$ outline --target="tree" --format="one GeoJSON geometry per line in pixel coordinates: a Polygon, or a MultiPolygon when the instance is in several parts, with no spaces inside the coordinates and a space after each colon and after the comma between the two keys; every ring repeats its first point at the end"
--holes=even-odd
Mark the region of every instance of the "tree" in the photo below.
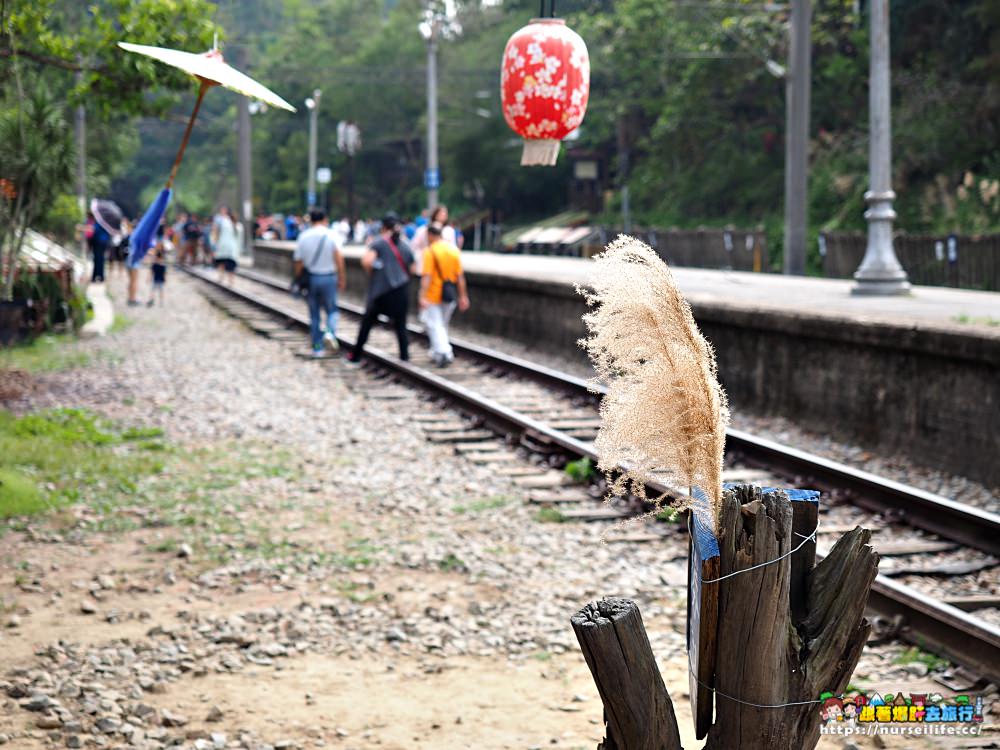
{"type": "Polygon", "coordinates": [[[35,83],[19,107],[0,110],[0,222],[0,299],[11,300],[18,258],[27,230],[55,196],[60,188],[70,177],[75,153],[72,142],[60,104],[44,84],[35,83]]]}
{"type": "MultiPolygon", "coordinates": [[[[0,19],[0,59],[19,58],[40,68],[67,73],[82,72],[82,82],[69,87],[71,104],[86,100],[88,108],[101,119],[123,114],[164,114],[175,102],[174,93],[192,88],[192,79],[184,73],[143,57],[126,53],[116,45],[120,41],[193,50],[209,48],[218,29],[212,20],[216,7],[207,0],[107,0],[89,5],[77,0],[5,0],[3,8],[6,16],[0,19]]],[[[6,84],[12,75],[12,67],[6,66],[0,70],[0,81],[6,84]]]]}

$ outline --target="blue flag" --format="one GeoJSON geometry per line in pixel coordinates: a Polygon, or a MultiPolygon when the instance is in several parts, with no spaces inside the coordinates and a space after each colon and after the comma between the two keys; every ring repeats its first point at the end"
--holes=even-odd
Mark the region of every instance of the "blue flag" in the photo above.
{"type": "Polygon", "coordinates": [[[128,262],[130,266],[136,266],[144,257],[150,248],[154,245],[158,228],[169,204],[172,196],[172,189],[164,188],[150,205],[131,234],[129,255],[128,262]]]}

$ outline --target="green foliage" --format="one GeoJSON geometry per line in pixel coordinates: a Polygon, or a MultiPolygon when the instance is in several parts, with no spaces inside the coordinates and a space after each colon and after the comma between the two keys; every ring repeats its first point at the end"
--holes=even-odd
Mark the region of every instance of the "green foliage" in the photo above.
{"type": "Polygon", "coordinates": [[[562,523],[565,519],[561,512],[554,508],[550,507],[544,507],[539,509],[535,516],[536,521],[544,523],[562,523]]]}
{"type": "Polygon", "coordinates": [[[920,663],[926,665],[929,671],[935,671],[949,666],[948,660],[937,656],[922,649],[916,646],[912,646],[895,657],[893,661],[897,664],[920,663]]]}
{"type": "Polygon", "coordinates": [[[34,373],[65,370],[85,366],[90,360],[90,355],[76,346],[74,338],[69,335],[53,335],[47,334],[38,337],[31,342],[0,350],[0,371],[7,369],[19,369],[34,373]]]}
{"type": "Polygon", "coordinates": [[[441,570],[447,572],[463,572],[467,571],[467,567],[462,560],[452,553],[448,553],[445,557],[440,560],[438,565],[441,570]]]}
{"type": "Polygon", "coordinates": [[[195,87],[194,78],[175,69],[145,57],[125,52],[116,45],[119,41],[192,50],[209,49],[218,27],[212,22],[216,7],[207,0],[105,0],[99,4],[64,0],[12,0],[0,45],[5,58],[15,53],[25,61],[68,73],[82,68],[82,81],[72,88],[72,102],[83,101],[102,121],[121,114],[165,113],[175,101],[171,93],[195,87]]]}
{"type": "Polygon", "coordinates": [[[34,514],[76,502],[97,492],[105,503],[132,495],[140,478],[160,471],[161,462],[151,460],[140,445],[129,446],[128,431],[123,432],[82,410],[63,409],[36,413],[18,417],[6,411],[0,411],[0,518],[34,514]]]}
{"type": "MultiPolygon", "coordinates": [[[[593,69],[591,101],[584,130],[584,143],[596,148],[615,148],[617,121],[627,114],[633,133],[631,187],[633,212],[642,223],[677,226],[764,225],[773,267],[781,267],[784,148],[784,82],[768,74],[766,60],[784,63],[787,53],[787,12],[769,12],[759,3],[662,3],[655,0],[619,0],[610,8],[595,3],[572,20],[590,47],[593,69]]],[[[961,0],[952,3],[892,1],[894,176],[900,228],[910,232],[937,231],[982,232],[1000,229],[1000,202],[992,186],[1000,171],[995,147],[1000,111],[1000,94],[986,81],[1000,73],[1000,6],[987,0],[961,0]]],[[[815,239],[819,231],[864,229],[864,192],[867,188],[868,20],[851,0],[833,0],[814,5],[810,182],[811,270],[819,270],[815,239]]]]}
{"type": "Polygon", "coordinates": [[[584,457],[580,459],[568,462],[565,468],[565,473],[575,481],[583,483],[589,481],[598,475],[597,467],[589,457],[584,457]]]}
{"type": "MultiPolygon", "coordinates": [[[[319,163],[334,170],[327,200],[335,213],[346,212],[347,158],[336,151],[336,124],[347,118],[359,123],[365,144],[353,164],[356,201],[361,214],[376,215],[390,207],[409,215],[423,207],[426,47],[417,30],[425,0],[258,0],[213,4],[205,0],[105,0],[86,17],[86,5],[68,0],[8,0],[8,36],[0,39],[0,56],[16,49],[69,104],[87,101],[92,186],[112,193],[130,214],[163,182],[193,100],[191,78],[113,47],[118,38],[194,50],[207,48],[217,24],[226,29],[225,57],[301,108],[297,114],[269,110],[252,117],[255,209],[300,212],[304,203],[309,115],[301,103],[319,87],[319,163]],[[71,79],[78,54],[89,64],[81,86],[71,79]],[[162,119],[142,121],[136,138],[135,113],[156,114],[162,119]]],[[[685,227],[734,225],[765,228],[773,269],[781,263],[784,167],[785,81],[769,73],[767,62],[786,63],[788,8],[752,0],[559,0],[558,9],[587,42],[592,60],[591,100],[578,146],[604,156],[613,189],[625,181],[618,171],[619,130],[630,147],[632,211],[637,223],[685,227]]],[[[999,162],[995,145],[1000,135],[1000,5],[993,0],[891,0],[894,164],[898,227],[909,232],[985,232],[1000,229],[999,162]]],[[[455,3],[462,34],[439,44],[441,197],[457,216],[473,208],[494,208],[507,225],[552,215],[564,208],[570,164],[564,155],[553,170],[519,167],[520,142],[506,126],[499,110],[498,62],[508,36],[538,12],[534,0],[507,0],[500,4],[463,0],[455,3]]],[[[867,172],[868,4],[847,0],[814,3],[810,198],[811,270],[819,269],[815,238],[819,231],[862,229],[867,172]]],[[[236,94],[215,90],[207,98],[176,186],[175,205],[206,214],[220,203],[236,204],[236,94]]],[[[65,232],[72,214],[68,201],[56,199],[47,221],[65,232]]],[[[612,197],[605,220],[618,221],[618,198],[612,197]]],[[[9,64],[0,70],[5,85],[13,81],[9,64]]]]}
{"type": "Polygon", "coordinates": [[[80,288],[69,279],[61,278],[55,273],[47,271],[26,271],[23,267],[12,287],[12,296],[16,299],[27,299],[32,301],[34,314],[40,317],[41,329],[51,332],[58,324],[73,330],[78,330],[86,320],[87,302],[80,288]]]}
{"type": "Polygon", "coordinates": [[[495,495],[480,500],[474,501],[466,505],[457,505],[453,507],[453,511],[457,514],[474,514],[503,507],[511,503],[513,498],[505,495],[495,495]]]}
{"type": "Polygon", "coordinates": [[[68,184],[74,155],[74,148],[63,114],[62,105],[42,81],[33,81],[30,91],[13,103],[0,108],[0,199],[0,267],[7,269],[0,290],[0,299],[11,299],[16,262],[27,230],[35,219],[68,184]]]}

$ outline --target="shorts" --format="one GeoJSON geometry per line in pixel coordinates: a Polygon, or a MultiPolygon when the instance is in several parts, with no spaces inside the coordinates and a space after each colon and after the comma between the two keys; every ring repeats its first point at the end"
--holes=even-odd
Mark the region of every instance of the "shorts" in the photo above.
{"type": "Polygon", "coordinates": [[[143,261],[142,257],[134,261],[133,261],[130,254],[126,257],[125,262],[126,267],[130,270],[138,270],[142,265],[143,261]]]}
{"type": "Polygon", "coordinates": [[[215,267],[223,266],[224,270],[231,273],[235,271],[237,266],[236,260],[231,258],[221,258],[215,260],[215,267]]]}

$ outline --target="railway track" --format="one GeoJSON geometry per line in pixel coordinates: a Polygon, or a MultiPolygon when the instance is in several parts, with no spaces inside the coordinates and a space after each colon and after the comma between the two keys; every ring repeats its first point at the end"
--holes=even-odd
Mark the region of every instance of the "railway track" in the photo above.
{"type": "MultiPolygon", "coordinates": [[[[733,429],[727,433],[727,481],[815,488],[823,492],[820,554],[846,529],[861,523],[876,531],[872,542],[884,558],[868,603],[888,637],[897,637],[946,657],[974,675],[955,689],[969,689],[976,676],[1000,683],[1000,585],[973,596],[966,593],[971,576],[994,575],[1000,554],[1000,516],[733,429]]],[[[490,465],[529,492],[529,501],[557,508],[564,521],[617,520],[636,514],[641,508],[627,502],[606,506],[594,502],[603,494],[569,482],[563,468],[567,461],[585,458],[598,461],[592,442],[599,428],[599,398],[582,379],[489,349],[453,339],[457,362],[445,370],[432,369],[429,356],[419,342],[426,341],[420,328],[409,327],[418,345],[412,348],[410,362],[403,362],[387,352],[396,350],[391,332],[376,327],[365,355],[386,387],[368,394],[376,398],[404,398],[408,392],[397,384],[417,387],[448,404],[463,416],[442,412],[423,415],[419,420],[430,441],[450,444],[473,461],[490,465]]],[[[244,270],[235,289],[222,286],[202,271],[189,271],[206,284],[210,299],[263,335],[302,345],[309,320],[301,303],[288,295],[283,281],[244,270]]],[[[362,308],[342,303],[341,344],[351,345],[362,308]]],[[[664,483],[652,482],[649,489],[656,493],[684,494],[664,483]]]]}

